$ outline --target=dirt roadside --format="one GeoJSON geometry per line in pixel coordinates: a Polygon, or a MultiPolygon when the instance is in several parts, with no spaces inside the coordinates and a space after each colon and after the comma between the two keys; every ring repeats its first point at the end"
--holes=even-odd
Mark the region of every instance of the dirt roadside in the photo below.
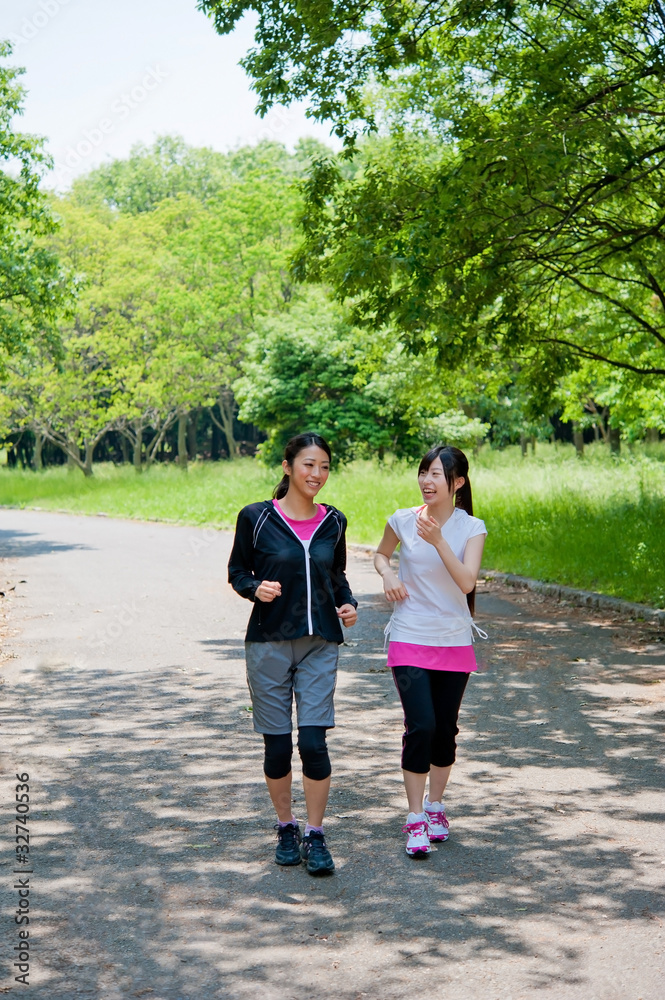
{"type": "Polygon", "coordinates": [[[659,1000],[665,995],[663,944],[665,643],[654,627],[568,606],[490,582],[480,588],[478,621],[492,636],[486,647],[487,670],[472,678],[462,712],[459,760],[447,801],[452,837],[426,861],[414,864],[403,853],[404,804],[398,767],[401,715],[382,649],[387,612],[368,559],[353,553],[348,574],[361,605],[361,620],[342,649],[337,701],[338,725],[330,737],[335,779],[327,828],[338,871],[325,881],[273,865],[273,819],[261,779],[261,745],[252,732],[242,658],[242,640],[249,607],[226,586],[229,533],[9,509],[0,512],[0,554],[5,585],[2,678],[2,915],[0,992],[30,997],[169,1000],[391,999],[443,992],[458,999],[659,1000]],[[13,805],[17,771],[30,773],[30,986],[15,983],[16,907],[13,805]]]}

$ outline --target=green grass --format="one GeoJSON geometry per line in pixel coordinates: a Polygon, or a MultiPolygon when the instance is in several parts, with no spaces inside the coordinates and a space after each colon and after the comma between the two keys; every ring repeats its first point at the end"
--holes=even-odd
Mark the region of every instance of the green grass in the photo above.
{"type": "Polygon", "coordinates": [[[61,510],[88,514],[105,513],[111,516],[221,527],[233,527],[240,506],[270,495],[276,480],[276,473],[265,469],[248,458],[235,463],[192,464],[185,474],[173,465],[157,465],[138,476],[131,466],[96,465],[93,477],[87,479],[77,470],[70,471],[63,467],[51,467],[38,474],[15,470],[0,470],[0,505],[39,507],[45,510],[61,510]]]}
{"type": "Polygon", "coordinates": [[[560,460],[525,461],[520,469],[518,456],[512,472],[490,467],[478,470],[477,512],[487,520],[489,531],[484,566],[594,591],[665,608],[665,462],[641,455],[614,461],[602,451],[581,462],[575,458],[571,452],[560,460]]]}
{"type": "MultiPolygon", "coordinates": [[[[539,445],[536,455],[522,459],[516,447],[496,453],[484,448],[471,462],[476,514],[486,520],[489,531],[484,566],[612,595],[660,607],[665,606],[665,448],[638,449],[616,461],[601,447],[588,449],[583,461],[576,459],[572,447],[539,445]]],[[[129,467],[97,466],[92,480],[60,467],[37,473],[0,469],[0,504],[221,527],[232,527],[240,506],[269,495],[280,474],[245,458],[237,463],[195,464],[184,474],[172,466],[157,466],[139,476],[129,467]]],[[[376,545],[387,516],[395,509],[419,502],[415,469],[399,462],[380,467],[367,461],[334,472],[321,496],[343,509],[349,518],[349,540],[376,545]]]]}

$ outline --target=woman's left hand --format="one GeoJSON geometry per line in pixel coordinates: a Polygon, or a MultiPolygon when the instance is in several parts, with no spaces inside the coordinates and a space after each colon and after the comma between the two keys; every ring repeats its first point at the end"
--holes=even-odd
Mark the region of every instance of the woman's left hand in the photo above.
{"type": "Polygon", "coordinates": [[[350,604],[346,604],[336,609],[338,616],[345,627],[353,626],[357,621],[357,610],[350,604]]]}
{"type": "Polygon", "coordinates": [[[417,514],[417,530],[419,536],[429,543],[436,546],[441,540],[441,527],[437,520],[423,510],[417,514]]]}

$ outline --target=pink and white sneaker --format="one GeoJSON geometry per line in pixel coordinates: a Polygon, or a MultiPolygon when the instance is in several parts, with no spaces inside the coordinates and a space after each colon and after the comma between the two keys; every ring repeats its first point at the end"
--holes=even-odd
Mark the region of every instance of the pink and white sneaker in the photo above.
{"type": "Polygon", "coordinates": [[[428,824],[424,813],[419,814],[409,813],[407,817],[407,821],[401,830],[408,835],[405,849],[408,856],[419,858],[426,856],[431,852],[430,841],[428,833],[428,824]]]}
{"type": "Polygon", "coordinates": [[[426,797],[424,805],[424,814],[427,822],[429,838],[431,841],[440,842],[447,840],[449,836],[449,824],[442,802],[430,802],[426,797]]]}

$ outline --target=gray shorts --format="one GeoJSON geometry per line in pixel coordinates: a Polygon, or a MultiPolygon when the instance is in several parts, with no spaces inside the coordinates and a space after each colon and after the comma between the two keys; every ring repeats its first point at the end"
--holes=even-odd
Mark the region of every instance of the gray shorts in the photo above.
{"type": "Polygon", "coordinates": [[[334,727],[334,709],[333,698],[336,684],[339,649],[337,643],[328,641],[318,636],[306,636],[291,641],[245,642],[247,679],[253,706],[253,721],[255,731],[262,734],[284,734],[292,731],[292,702],[295,694],[298,726],[319,726],[330,728],[334,727]]]}

